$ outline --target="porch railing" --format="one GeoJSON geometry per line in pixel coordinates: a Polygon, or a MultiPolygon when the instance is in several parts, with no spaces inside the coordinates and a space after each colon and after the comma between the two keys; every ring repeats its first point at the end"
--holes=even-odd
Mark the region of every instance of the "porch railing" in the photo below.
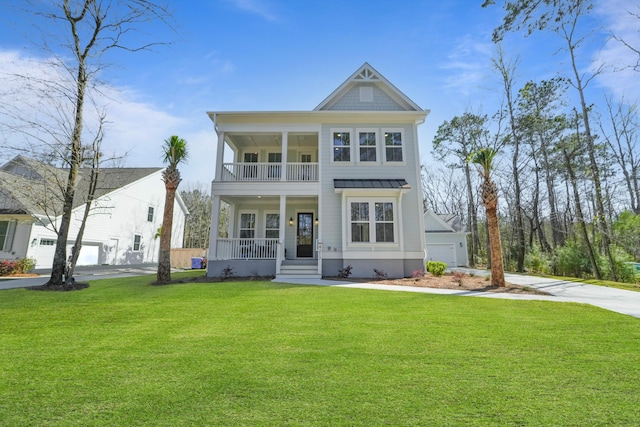
{"type": "MultiPolygon", "coordinates": [[[[263,181],[280,181],[282,176],[282,163],[223,163],[222,181],[232,182],[263,181]]],[[[286,163],[286,177],[287,181],[301,182],[308,181],[318,181],[318,163],[286,163]]]]}
{"type": "Polygon", "coordinates": [[[277,255],[278,242],[277,238],[221,238],[216,241],[216,252],[218,260],[233,259],[276,259],[277,255]]]}

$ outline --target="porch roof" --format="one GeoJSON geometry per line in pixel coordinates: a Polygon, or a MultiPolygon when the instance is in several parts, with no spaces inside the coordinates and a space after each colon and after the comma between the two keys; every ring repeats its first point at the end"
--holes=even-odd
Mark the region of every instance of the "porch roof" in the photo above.
{"type": "Polygon", "coordinates": [[[410,187],[405,179],[334,179],[334,188],[338,189],[351,188],[374,189],[409,189],[410,187]]]}

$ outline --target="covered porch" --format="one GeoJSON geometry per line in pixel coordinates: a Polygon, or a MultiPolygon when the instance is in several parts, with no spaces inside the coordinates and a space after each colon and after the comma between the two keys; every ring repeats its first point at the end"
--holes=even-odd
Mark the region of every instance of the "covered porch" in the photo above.
{"type": "Polygon", "coordinates": [[[305,273],[319,275],[322,267],[321,254],[317,249],[320,232],[320,220],[318,216],[318,196],[283,195],[275,196],[254,195],[250,196],[214,196],[212,216],[212,228],[208,258],[208,276],[221,276],[225,268],[231,268],[235,276],[273,276],[286,273],[291,265],[304,265],[305,273]]]}

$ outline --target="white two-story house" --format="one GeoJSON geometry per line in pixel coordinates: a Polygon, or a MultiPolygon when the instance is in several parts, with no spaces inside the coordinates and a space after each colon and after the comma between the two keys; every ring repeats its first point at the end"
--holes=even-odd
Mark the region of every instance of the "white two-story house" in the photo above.
{"type": "Polygon", "coordinates": [[[218,137],[215,177],[212,183],[213,209],[207,275],[216,276],[232,273],[237,276],[332,277],[350,266],[352,277],[372,278],[376,276],[374,269],[391,277],[409,277],[416,270],[424,269],[424,234],[418,139],[417,129],[430,112],[420,108],[366,62],[312,111],[208,112],[218,137]],[[222,206],[228,214],[221,216],[222,206]]]}

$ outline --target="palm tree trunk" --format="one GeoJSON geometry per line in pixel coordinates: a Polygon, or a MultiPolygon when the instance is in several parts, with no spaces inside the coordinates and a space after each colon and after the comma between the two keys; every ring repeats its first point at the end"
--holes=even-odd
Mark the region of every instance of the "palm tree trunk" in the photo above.
{"type": "Polygon", "coordinates": [[[170,183],[166,183],[166,196],[163,217],[162,230],[160,238],[159,260],[158,264],[157,281],[160,282],[169,282],[171,279],[170,271],[171,265],[170,257],[171,247],[171,241],[173,214],[174,203],[177,186],[175,186],[170,183]]]}
{"type": "Polygon", "coordinates": [[[502,253],[501,239],[498,222],[497,211],[497,206],[485,206],[488,226],[490,247],[491,267],[491,284],[501,287],[506,287],[504,272],[502,253]]]}

